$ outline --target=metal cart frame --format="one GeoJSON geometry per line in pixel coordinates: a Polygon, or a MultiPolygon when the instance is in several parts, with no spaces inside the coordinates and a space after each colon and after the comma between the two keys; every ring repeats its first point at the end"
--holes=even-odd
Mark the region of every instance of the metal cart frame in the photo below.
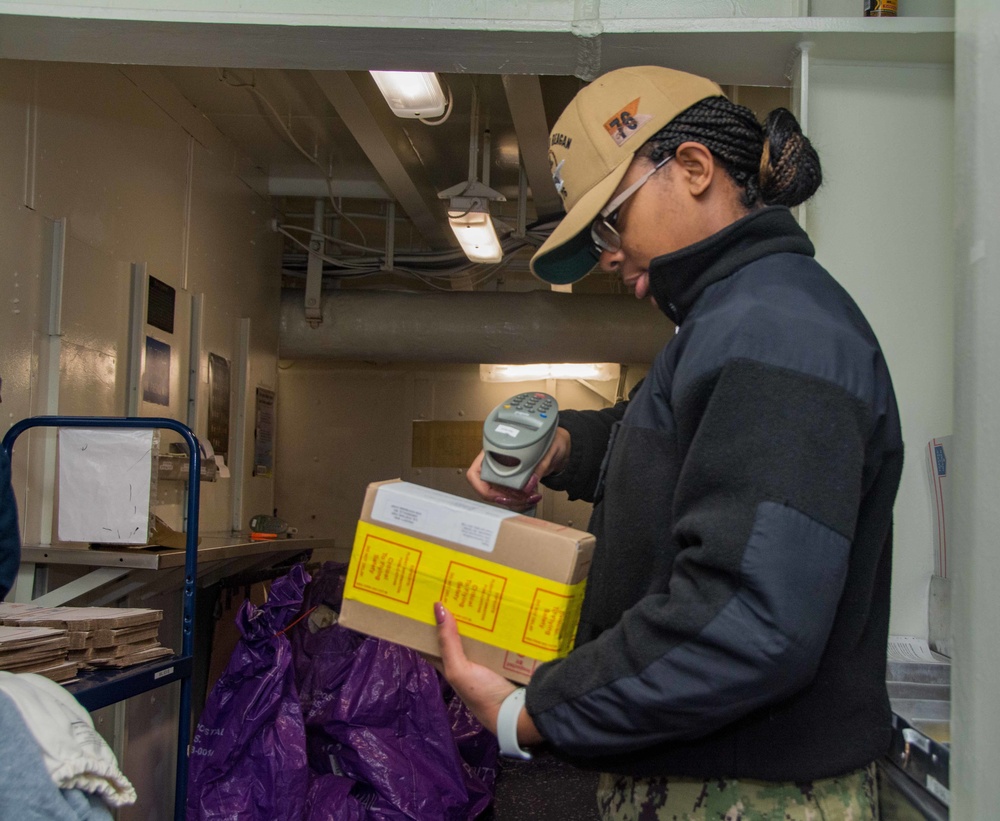
{"type": "Polygon", "coordinates": [[[24,431],[37,427],[117,428],[122,429],[168,429],[180,434],[187,444],[189,455],[187,518],[182,618],[182,647],[180,655],[120,670],[80,674],[79,680],[66,687],[88,711],[93,711],[176,681],[181,683],[178,729],[174,819],[180,821],[185,817],[188,771],[188,747],[190,742],[194,630],[200,489],[199,485],[201,454],[198,440],[187,426],[173,419],[156,417],[100,417],[38,416],[25,419],[13,425],[4,436],[0,445],[10,458],[15,440],[24,431]]]}

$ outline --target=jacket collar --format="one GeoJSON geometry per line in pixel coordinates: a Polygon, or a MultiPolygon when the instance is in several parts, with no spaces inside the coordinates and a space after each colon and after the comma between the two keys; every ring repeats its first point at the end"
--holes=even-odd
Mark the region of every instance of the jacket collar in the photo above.
{"type": "Polygon", "coordinates": [[[669,254],[662,255],[651,260],[649,275],[651,293],[660,309],[677,325],[681,324],[702,292],[710,285],[727,277],[742,267],[763,257],[777,253],[796,253],[814,256],[814,245],[785,206],[769,206],[754,211],[706,239],[669,254]]]}

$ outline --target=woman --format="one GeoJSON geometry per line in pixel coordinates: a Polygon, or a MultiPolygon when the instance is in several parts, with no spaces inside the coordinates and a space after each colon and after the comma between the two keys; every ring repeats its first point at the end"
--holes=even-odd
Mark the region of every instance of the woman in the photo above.
{"type": "MultiPolygon", "coordinates": [[[[791,113],[779,108],[761,127],[749,110],[729,102],[711,81],[663,68],[641,67],[610,72],[579,92],[552,130],[550,162],[568,214],[531,261],[536,276],[553,283],[575,282],[594,265],[618,274],[637,298],[652,300],[678,328],[630,399],[607,411],[561,412],[558,437],[536,472],[547,486],[595,503],[590,529],[598,539],[575,648],[567,657],[541,666],[525,690],[466,660],[450,613],[436,606],[445,676],[510,755],[529,755],[523,748],[545,742],[558,755],[602,773],[598,797],[603,818],[877,818],[873,762],[888,749],[891,716],[885,684],[893,506],[902,464],[902,441],[891,381],[878,342],[855,303],[813,258],[813,245],[788,210],[813,195],[822,180],[818,158],[791,113]]],[[[482,497],[515,508],[538,501],[536,479],[521,493],[488,486],[478,477],[479,458],[468,475],[482,497]]]]}

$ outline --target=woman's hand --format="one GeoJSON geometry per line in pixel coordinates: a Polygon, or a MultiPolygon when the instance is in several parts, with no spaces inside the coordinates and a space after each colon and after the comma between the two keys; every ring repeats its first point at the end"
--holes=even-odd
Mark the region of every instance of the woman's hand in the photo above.
{"type": "MultiPolygon", "coordinates": [[[[514,684],[488,668],[471,661],[465,655],[454,616],[438,602],[435,606],[435,617],[441,649],[442,674],[469,709],[486,729],[495,734],[497,730],[497,717],[502,701],[516,688],[514,684]]],[[[518,723],[518,740],[522,746],[540,743],[542,739],[526,710],[522,710],[518,723]]]]}
{"type": "Polygon", "coordinates": [[[515,511],[522,511],[534,507],[542,498],[538,490],[538,485],[541,478],[563,469],[569,460],[571,441],[569,432],[563,428],[557,428],[554,439],[548,450],[536,467],[531,477],[521,490],[488,483],[481,478],[481,469],[484,453],[481,451],[467,471],[467,480],[476,492],[486,501],[503,506],[515,511]]]}

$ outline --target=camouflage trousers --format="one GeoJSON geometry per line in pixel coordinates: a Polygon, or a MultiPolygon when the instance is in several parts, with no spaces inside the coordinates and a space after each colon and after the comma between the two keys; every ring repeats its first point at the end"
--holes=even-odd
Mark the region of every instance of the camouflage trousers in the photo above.
{"type": "Polygon", "coordinates": [[[597,794],[601,821],[879,821],[876,773],[873,765],[838,777],[802,783],[743,780],[707,780],[678,777],[635,778],[601,773],[597,794]]]}

